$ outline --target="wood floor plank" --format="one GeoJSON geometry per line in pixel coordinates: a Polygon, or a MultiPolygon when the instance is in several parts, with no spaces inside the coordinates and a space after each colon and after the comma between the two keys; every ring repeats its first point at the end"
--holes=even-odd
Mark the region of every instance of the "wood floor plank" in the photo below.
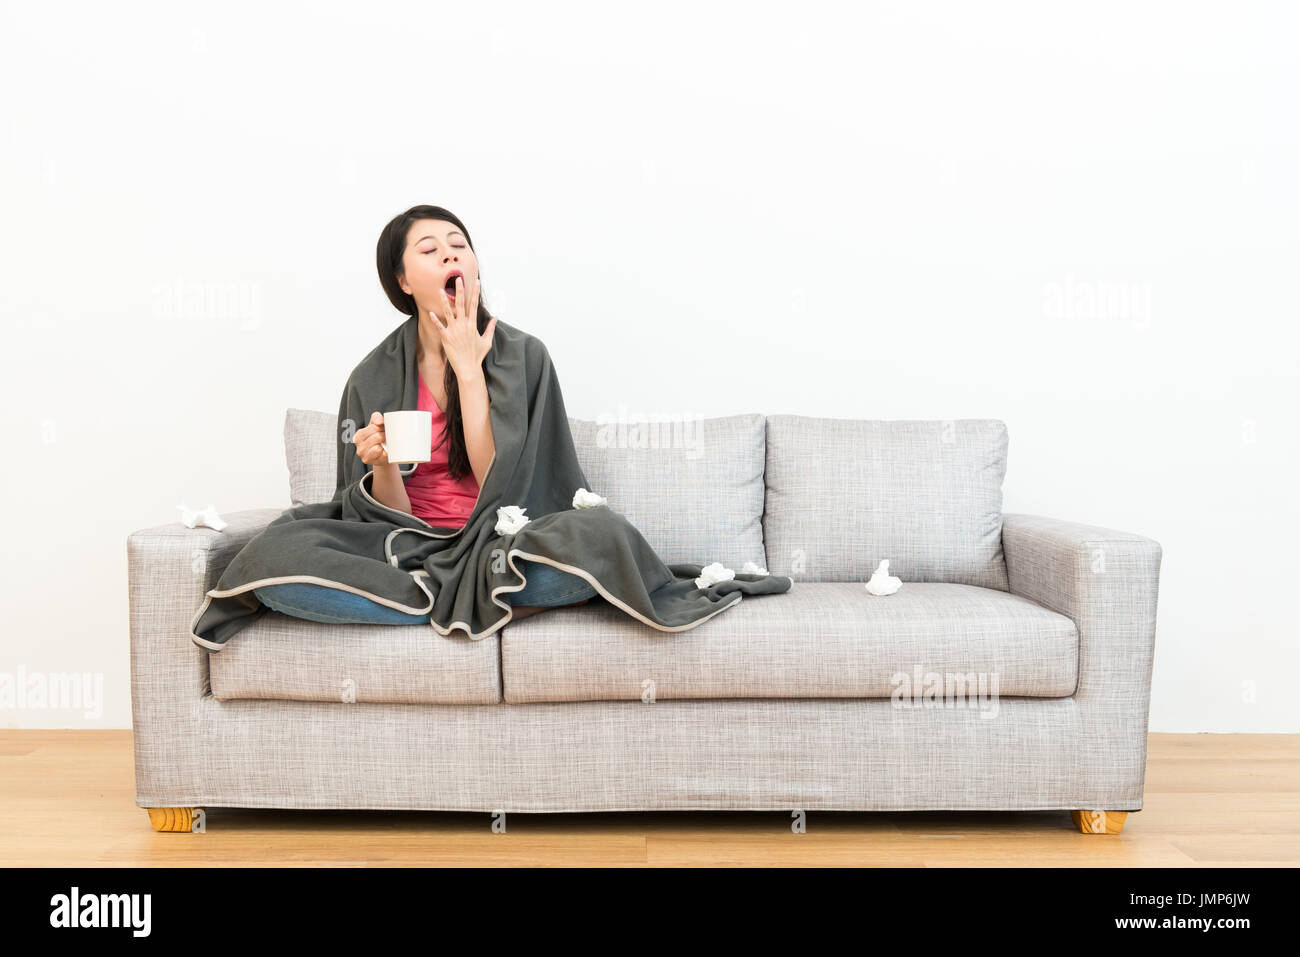
{"type": "Polygon", "coordinates": [[[0,865],[79,866],[422,866],[860,866],[913,867],[984,866],[1300,866],[1300,735],[1151,735],[1144,810],[1129,815],[1121,835],[1080,835],[1065,811],[860,813],[808,812],[806,833],[793,834],[787,812],[717,812],[507,815],[505,834],[493,833],[491,816],[483,813],[208,809],[205,834],[153,832],[146,812],[136,806],[131,731],[0,731],[0,865]]]}

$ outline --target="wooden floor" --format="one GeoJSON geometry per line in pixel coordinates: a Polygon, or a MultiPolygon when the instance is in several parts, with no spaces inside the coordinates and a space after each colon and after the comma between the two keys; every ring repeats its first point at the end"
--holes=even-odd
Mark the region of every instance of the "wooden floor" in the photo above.
{"type": "Polygon", "coordinates": [[[1084,835],[1073,829],[1067,812],[893,813],[809,812],[805,834],[792,834],[788,814],[773,812],[711,812],[509,815],[505,834],[493,834],[488,814],[425,812],[328,812],[210,809],[203,834],[153,832],[145,811],[135,806],[130,731],[0,731],[0,866],[203,865],[509,865],[580,866],[805,865],[901,866],[1064,865],[1113,866],[1300,865],[1300,735],[1151,735],[1144,811],[1130,815],[1119,836],[1084,835]]]}

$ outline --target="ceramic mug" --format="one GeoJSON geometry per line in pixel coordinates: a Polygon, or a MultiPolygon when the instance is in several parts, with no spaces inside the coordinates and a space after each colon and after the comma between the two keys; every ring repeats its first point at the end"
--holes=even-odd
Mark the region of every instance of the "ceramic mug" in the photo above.
{"type": "Polygon", "coordinates": [[[404,410],[383,413],[385,440],[382,445],[390,464],[402,465],[429,462],[431,458],[432,436],[432,411],[416,411],[404,410]]]}

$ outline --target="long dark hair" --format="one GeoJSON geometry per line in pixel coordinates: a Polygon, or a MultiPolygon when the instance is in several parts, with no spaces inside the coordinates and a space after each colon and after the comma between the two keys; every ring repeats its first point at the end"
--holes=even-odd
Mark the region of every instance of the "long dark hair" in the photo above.
{"type": "MultiPolygon", "coordinates": [[[[398,281],[398,276],[404,276],[403,257],[410,228],[417,220],[432,219],[454,223],[463,235],[472,251],[473,244],[468,230],[458,217],[442,207],[417,204],[394,218],[384,227],[377,244],[377,265],[380,282],[386,294],[398,311],[409,316],[417,316],[418,308],[413,296],[404,291],[398,281]]],[[[445,425],[436,448],[449,440],[448,467],[450,476],[457,481],[472,471],[465,441],[457,378],[450,363],[445,363],[444,384],[446,398],[445,425]]],[[[477,331],[482,335],[491,317],[484,301],[480,296],[476,318],[477,331]]]]}

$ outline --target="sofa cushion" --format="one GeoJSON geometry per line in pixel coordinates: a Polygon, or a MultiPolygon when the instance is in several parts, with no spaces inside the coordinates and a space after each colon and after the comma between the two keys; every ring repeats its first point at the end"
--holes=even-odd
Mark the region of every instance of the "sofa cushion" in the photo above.
{"type": "Polygon", "coordinates": [[[228,643],[220,653],[208,655],[212,695],[219,700],[250,698],[319,701],[392,702],[422,704],[492,704],[500,701],[499,632],[477,641],[440,635],[428,625],[321,624],[269,610],[228,643]]]}
{"type": "Polygon", "coordinates": [[[865,582],[881,560],[890,560],[889,573],[907,582],[951,582],[1007,590],[1008,582],[1001,541],[1002,485],[1006,469],[1008,439],[1006,425],[999,420],[893,421],[855,420],[776,415],[767,417],[764,532],[770,571],[804,581],[865,582]]]}
{"type": "Polygon", "coordinates": [[[762,414],[688,420],[677,432],[660,423],[638,422],[638,427],[571,418],[570,423],[579,460],[594,492],[607,497],[609,507],[622,514],[639,530],[665,563],[688,562],[706,564],[716,561],[739,572],[747,560],[766,568],[762,532],[764,448],[764,422],[762,414]]]}
{"type": "Polygon", "coordinates": [[[1075,691],[1079,632],[1069,618],[1008,592],[961,584],[911,582],[889,597],[870,596],[861,583],[800,582],[778,599],[746,600],[697,628],[675,633],[651,630],[605,602],[551,610],[506,626],[501,643],[504,698],[510,703],[614,699],[631,700],[695,698],[888,698],[894,693],[896,673],[903,673],[914,686],[916,675],[981,675],[998,696],[1066,697],[1075,691]]]}
{"type": "Polygon", "coordinates": [[[285,455],[289,472],[291,502],[294,507],[303,504],[331,501],[336,489],[337,463],[336,431],[338,420],[337,413],[292,409],[287,409],[284,427],[285,455]]]}
{"type": "MultiPolygon", "coordinates": [[[[765,428],[762,415],[751,414],[688,421],[676,433],[650,422],[611,424],[569,417],[577,454],[594,492],[607,497],[609,506],[624,515],[642,534],[666,563],[685,562],[708,564],[716,560],[738,572],[748,560],[766,568],[762,529],[765,428]]],[[[337,414],[289,408],[286,414],[284,433],[292,505],[328,501],[335,495],[337,414]]]]}

